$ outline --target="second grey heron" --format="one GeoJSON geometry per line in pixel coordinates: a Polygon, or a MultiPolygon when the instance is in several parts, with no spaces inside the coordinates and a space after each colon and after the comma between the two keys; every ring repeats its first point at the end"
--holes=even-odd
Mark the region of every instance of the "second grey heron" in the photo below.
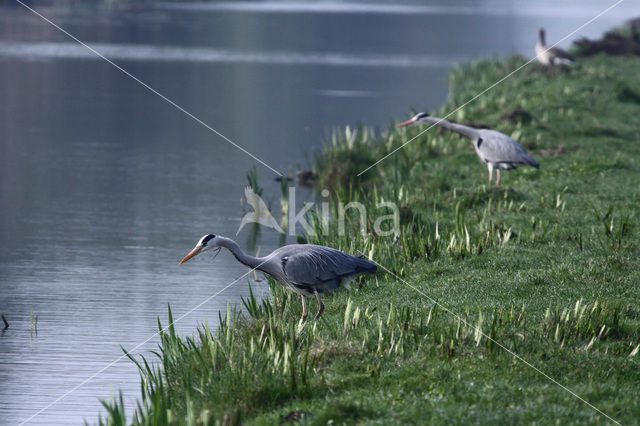
{"type": "Polygon", "coordinates": [[[336,290],[348,280],[365,272],[374,273],[378,267],[375,263],[363,257],[354,256],[335,249],[323,246],[307,244],[294,244],[281,247],[264,257],[253,257],[243,252],[235,241],[225,237],[208,234],[201,238],[193,249],[181,260],[181,264],[203,252],[215,248],[227,248],[237,260],[247,266],[261,271],[271,276],[279,283],[289,290],[301,295],[303,311],[301,321],[307,318],[306,296],[316,296],[319,307],[315,318],[318,319],[324,310],[324,305],[320,297],[321,293],[336,290]]]}
{"type": "Polygon", "coordinates": [[[425,124],[436,125],[455,132],[467,137],[471,140],[477,154],[483,162],[487,165],[489,173],[489,181],[492,182],[493,170],[497,170],[496,186],[500,185],[500,170],[509,170],[514,169],[521,165],[526,165],[539,168],[539,163],[528,154],[523,147],[518,144],[515,140],[500,132],[489,129],[479,129],[455,123],[421,112],[409,120],[397,125],[397,127],[403,127],[420,124],[425,124]]]}

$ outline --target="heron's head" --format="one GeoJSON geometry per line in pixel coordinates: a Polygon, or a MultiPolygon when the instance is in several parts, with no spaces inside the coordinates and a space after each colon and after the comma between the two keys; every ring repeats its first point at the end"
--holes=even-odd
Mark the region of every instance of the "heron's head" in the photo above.
{"type": "Polygon", "coordinates": [[[200,239],[196,245],[180,262],[181,264],[187,261],[201,253],[214,248],[219,247],[219,239],[220,237],[213,234],[206,234],[200,239]]]}
{"type": "Polygon", "coordinates": [[[406,127],[414,125],[420,124],[422,123],[424,119],[429,117],[429,114],[422,112],[420,112],[410,119],[397,125],[396,128],[406,127]]]}

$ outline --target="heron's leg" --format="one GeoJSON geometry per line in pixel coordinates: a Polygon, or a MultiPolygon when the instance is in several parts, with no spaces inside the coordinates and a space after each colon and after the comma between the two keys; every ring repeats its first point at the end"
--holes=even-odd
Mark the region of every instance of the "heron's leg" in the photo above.
{"type": "Polygon", "coordinates": [[[500,181],[501,173],[500,175],[500,170],[498,167],[497,172],[496,186],[499,186],[500,185],[500,181]]]}
{"type": "Polygon", "coordinates": [[[315,317],[316,320],[320,317],[324,310],[324,305],[317,291],[314,290],[314,294],[318,302],[319,308],[318,306],[318,311],[315,317]]]}
{"type": "Polygon", "coordinates": [[[303,323],[306,319],[308,314],[307,309],[306,303],[306,299],[304,295],[301,295],[302,301],[302,315],[301,320],[303,323]]]}
{"type": "Polygon", "coordinates": [[[489,172],[489,182],[491,183],[493,176],[493,168],[491,164],[489,162],[487,165],[489,172]]]}

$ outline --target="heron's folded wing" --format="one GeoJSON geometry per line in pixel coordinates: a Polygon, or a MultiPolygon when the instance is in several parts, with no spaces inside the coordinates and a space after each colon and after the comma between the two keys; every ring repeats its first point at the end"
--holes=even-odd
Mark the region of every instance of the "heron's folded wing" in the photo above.
{"type": "Polygon", "coordinates": [[[565,51],[563,49],[556,47],[550,47],[549,51],[553,57],[554,56],[558,58],[566,59],[570,61],[575,61],[574,58],[565,51]]]}
{"type": "Polygon", "coordinates": [[[295,283],[313,285],[318,285],[327,282],[335,281],[348,276],[366,272],[373,272],[377,269],[375,263],[365,259],[349,255],[338,250],[320,246],[308,245],[303,245],[295,252],[290,254],[283,259],[283,271],[290,280],[295,283]]]}
{"type": "Polygon", "coordinates": [[[503,133],[491,130],[486,130],[482,129],[481,134],[482,142],[478,149],[487,160],[498,163],[503,162],[523,163],[537,167],[538,163],[527,153],[525,149],[514,140],[503,133]]]}

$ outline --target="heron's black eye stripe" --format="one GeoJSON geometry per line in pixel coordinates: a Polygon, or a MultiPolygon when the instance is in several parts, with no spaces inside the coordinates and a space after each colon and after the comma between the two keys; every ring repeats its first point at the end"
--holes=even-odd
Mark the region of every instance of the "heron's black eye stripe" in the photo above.
{"type": "Polygon", "coordinates": [[[212,234],[208,234],[203,238],[201,242],[203,246],[207,244],[207,242],[216,237],[212,234]]]}

